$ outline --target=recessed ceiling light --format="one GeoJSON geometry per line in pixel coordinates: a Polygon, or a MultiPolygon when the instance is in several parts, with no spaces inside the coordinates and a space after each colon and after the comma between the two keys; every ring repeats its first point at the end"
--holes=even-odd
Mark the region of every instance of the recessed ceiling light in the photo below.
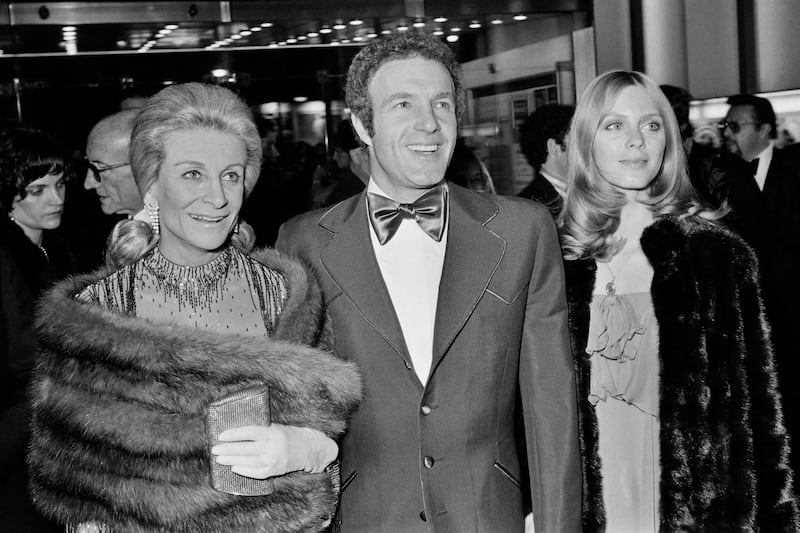
{"type": "Polygon", "coordinates": [[[496,18],[491,20],[491,24],[496,25],[501,24],[503,23],[502,19],[498,18],[496,18]]]}
{"type": "Polygon", "coordinates": [[[77,28],[74,26],[65,26],[62,28],[62,32],[72,32],[76,31],[77,28]]]}
{"type": "Polygon", "coordinates": [[[313,30],[312,32],[308,32],[307,37],[312,38],[314,38],[319,36],[319,32],[315,32],[313,30]]]}
{"type": "Polygon", "coordinates": [[[251,27],[250,30],[251,32],[255,32],[262,31],[262,28],[259,26],[253,26],[255,27],[251,27]]]}
{"type": "Polygon", "coordinates": [[[413,27],[417,28],[421,28],[425,27],[426,23],[423,21],[417,21],[413,23],[413,27]]]}
{"type": "Polygon", "coordinates": [[[240,36],[241,34],[244,38],[245,37],[252,35],[252,32],[248,30],[244,30],[240,32],[240,36]]]}
{"type": "Polygon", "coordinates": [[[360,36],[354,36],[353,39],[354,42],[360,42],[364,40],[364,37],[360,36]]]}
{"type": "Polygon", "coordinates": [[[341,23],[338,23],[333,26],[333,29],[338,30],[342,30],[346,29],[347,26],[346,25],[341,23]]]}
{"type": "Polygon", "coordinates": [[[381,34],[386,35],[391,34],[391,30],[387,29],[385,29],[381,31],[381,34]]]}
{"type": "Polygon", "coordinates": [[[62,36],[65,41],[72,41],[76,40],[76,35],[74,34],[67,34],[62,36]]]}
{"type": "Polygon", "coordinates": [[[438,23],[442,23],[447,22],[448,19],[445,17],[437,17],[433,20],[438,23]]]}
{"type": "Polygon", "coordinates": [[[440,30],[442,29],[438,29],[434,31],[433,30],[433,35],[440,36],[444,34],[444,31],[440,30]]]}
{"type": "Polygon", "coordinates": [[[461,28],[459,27],[453,27],[449,29],[451,30],[450,31],[455,33],[456,32],[460,32],[461,30],[461,28]]]}
{"type": "Polygon", "coordinates": [[[302,96],[297,96],[293,98],[294,101],[298,103],[303,103],[307,101],[308,101],[308,97],[302,96]]]}
{"type": "Polygon", "coordinates": [[[363,20],[356,18],[354,19],[352,19],[349,23],[352,25],[359,25],[363,24],[363,20]]]}
{"type": "Polygon", "coordinates": [[[528,18],[526,15],[522,14],[518,14],[513,17],[515,21],[523,21],[527,19],[528,18]]]}
{"type": "Polygon", "coordinates": [[[474,21],[470,23],[469,26],[472,29],[477,29],[481,27],[481,25],[478,21],[474,21]]]}
{"type": "Polygon", "coordinates": [[[457,42],[459,39],[459,37],[460,36],[451,34],[446,37],[447,42],[452,42],[450,43],[457,42]]]}
{"type": "Polygon", "coordinates": [[[398,26],[397,29],[399,31],[407,31],[409,29],[408,26],[404,25],[400,25],[402,26],[398,26]]]}
{"type": "Polygon", "coordinates": [[[273,42],[268,45],[268,48],[276,48],[278,47],[277,43],[273,42]]]}
{"type": "Polygon", "coordinates": [[[227,69],[223,68],[216,68],[218,69],[213,69],[211,72],[212,76],[217,77],[215,78],[220,78],[228,76],[231,72],[227,69]]]}
{"type": "Polygon", "coordinates": [[[279,41],[278,44],[280,46],[285,46],[287,44],[286,41],[279,41]]]}
{"type": "Polygon", "coordinates": [[[179,26],[176,24],[169,24],[165,26],[166,29],[173,30],[178,29],[179,26]]]}
{"type": "Polygon", "coordinates": [[[368,39],[369,38],[372,39],[377,37],[377,34],[375,32],[371,32],[367,34],[368,39]]]}
{"type": "Polygon", "coordinates": [[[334,40],[329,43],[332,46],[338,46],[341,44],[338,41],[334,40]]]}
{"type": "Polygon", "coordinates": [[[123,40],[118,40],[116,43],[117,47],[119,48],[123,48],[127,46],[128,45],[127,41],[123,40]]]}
{"type": "Polygon", "coordinates": [[[287,44],[293,44],[297,43],[297,39],[293,37],[289,37],[291,38],[287,38],[286,41],[287,44]]]}
{"type": "Polygon", "coordinates": [[[307,36],[303,35],[299,35],[297,38],[298,41],[302,41],[307,40],[307,36]]]}
{"type": "Polygon", "coordinates": [[[269,28],[273,26],[273,23],[269,22],[264,22],[259,25],[263,28],[269,28]]]}
{"type": "Polygon", "coordinates": [[[235,34],[230,36],[230,39],[237,40],[242,39],[242,35],[238,34],[235,34]]]}
{"type": "Polygon", "coordinates": [[[327,27],[322,27],[319,32],[322,34],[328,34],[332,32],[332,30],[331,29],[327,27]]]}

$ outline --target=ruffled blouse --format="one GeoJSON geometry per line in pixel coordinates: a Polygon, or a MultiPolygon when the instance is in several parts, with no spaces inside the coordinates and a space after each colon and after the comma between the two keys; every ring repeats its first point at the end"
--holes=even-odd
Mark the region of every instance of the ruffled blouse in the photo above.
{"type": "Polygon", "coordinates": [[[590,355],[591,371],[589,400],[593,405],[611,398],[624,401],[653,416],[658,418],[659,393],[658,328],[650,292],[625,294],[595,294],[591,302],[589,332],[586,352],[590,355]]]}

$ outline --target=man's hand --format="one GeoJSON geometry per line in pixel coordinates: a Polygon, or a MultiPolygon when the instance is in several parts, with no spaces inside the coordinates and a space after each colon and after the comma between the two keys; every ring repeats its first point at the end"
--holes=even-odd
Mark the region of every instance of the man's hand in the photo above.
{"type": "Polygon", "coordinates": [[[230,429],[219,435],[219,440],[224,442],[213,447],[211,453],[216,456],[217,463],[231,466],[233,472],[250,478],[263,479],[300,470],[316,473],[323,471],[336,457],[338,453],[337,443],[318,430],[277,424],[267,426],[249,426],[230,429]]]}

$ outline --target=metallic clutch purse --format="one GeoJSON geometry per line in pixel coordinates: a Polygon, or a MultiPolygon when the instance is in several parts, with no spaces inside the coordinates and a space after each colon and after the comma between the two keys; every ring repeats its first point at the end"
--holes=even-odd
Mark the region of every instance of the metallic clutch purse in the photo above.
{"type": "MultiPolygon", "coordinates": [[[[209,449],[220,442],[218,436],[227,429],[253,425],[270,426],[269,388],[265,386],[257,386],[239,390],[216,400],[210,404],[206,420],[206,430],[209,442],[209,449]]],[[[211,455],[211,476],[212,486],[217,490],[231,494],[249,496],[266,495],[274,492],[274,483],[272,479],[254,479],[234,473],[230,466],[218,464],[211,455]]]]}

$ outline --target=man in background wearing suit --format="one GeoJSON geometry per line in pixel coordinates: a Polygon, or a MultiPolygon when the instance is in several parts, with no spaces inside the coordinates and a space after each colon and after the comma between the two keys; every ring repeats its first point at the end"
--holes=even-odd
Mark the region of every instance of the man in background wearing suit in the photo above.
{"type": "Polygon", "coordinates": [[[520,128],[519,137],[520,147],[528,162],[535,170],[534,179],[518,196],[535,200],[547,205],[554,216],[558,216],[563,206],[563,199],[566,191],[567,181],[566,173],[568,164],[566,138],[574,110],[573,106],[561,104],[547,104],[536,109],[525,121],[520,128]]]}
{"type": "Polygon", "coordinates": [[[360,364],[366,394],[342,443],[342,487],[339,522],[344,532],[446,532],[523,531],[519,460],[514,439],[514,403],[518,388],[522,398],[533,503],[534,528],[539,533],[580,529],[581,481],[574,380],[568,337],[562,260],[553,220],[544,206],[522,199],[479,195],[443,180],[457,137],[457,118],[464,105],[460,67],[450,49],[437,38],[410,32],[372,41],[354,59],[347,76],[346,97],[355,131],[369,149],[371,177],[366,190],[328,209],[302,214],[283,225],[276,247],[303,256],[317,268],[334,331],[337,354],[360,364]]]}
{"type": "Polygon", "coordinates": [[[724,195],[731,207],[730,224],[753,248],[758,258],[765,309],[771,326],[780,390],[783,399],[785,422],[792,441],[791,464],[795,472],[799,471],[800,436],[797,381],[800,350],[795,334],[798,323],[797,305],[800,300],[800,180],[800,145],[791,145],[780,150],[773,145],[777,130],[775,114],[769,100],[752,95],[737,95],[728,99],[730,108],[722,126],[727,148],[742,159],[737,172],[729,172],[724,183],[724,195]]]}

